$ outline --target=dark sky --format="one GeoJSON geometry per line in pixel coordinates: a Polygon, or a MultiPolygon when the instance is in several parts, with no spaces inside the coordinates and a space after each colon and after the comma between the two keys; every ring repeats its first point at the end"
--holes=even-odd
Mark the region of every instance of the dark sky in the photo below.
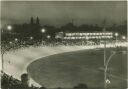
{"type": "Polygon", "coordinates": [[[58,26],[63,25],[69,22],[73,19],[75,24],[78,25],[86,23],[91,24],[101,24],[105,18],[109,24],[114,23],[120,23],[125,20],[126,20],[127,12],[126,2],[122,1],[83,1],[44,1],[7,1],[3,1],[2,4],[2,24],[18,23],[29,23],[29,20],[32,15],[35,19],[37,15],[38,16],[42,25],[47,24],[54,25],[58,26]]]}

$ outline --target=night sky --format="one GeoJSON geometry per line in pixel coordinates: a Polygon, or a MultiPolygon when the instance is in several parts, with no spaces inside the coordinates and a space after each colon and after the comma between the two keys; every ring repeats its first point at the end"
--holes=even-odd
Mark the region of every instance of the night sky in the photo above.
{"type": "Polygon", "coordinates": [[[3,1],[1,5],[2,5],[2,15],[1,19],[2,21],[2,25],[5,24],[25,23],[29,23],[30,18],[32,15],[35,19],[37,15],[38,16],[42,25],[47,24],[56,26],[60,26],[65,24],[69,22],[73,19],[75,25],[88,24],[101,24],[105,18],[107,20],[108,24],[118,23],[118,24],[127,19],[126,17],[127,15],[127,11],[126,2],[120,1],[81,1],[42,1],[3,1]]]}

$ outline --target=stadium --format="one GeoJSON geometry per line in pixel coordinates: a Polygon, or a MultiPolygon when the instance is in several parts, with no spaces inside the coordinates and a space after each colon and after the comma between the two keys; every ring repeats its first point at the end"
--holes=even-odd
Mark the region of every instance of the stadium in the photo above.
{"type": "Polygon", "coordinates": [[[0,43],[1,51],[1,58],[0,62],[2,66],[1,67],[1,89],[126,89],[128,88],[127,83],[128,83],[127,74],[127,48],[128,44],[127,31],[127,5],[125,1],[115,1],[111,2],[107,1],[75,1],[37,1],[19,1],[21,2],[13,1],[2,1],[1,10],[2,14],[1,18],[1,45],[0,43]]]}
{"type": "MultiPolygon", "coordinates": [[[[96,32],[88,32],[84,31],[82,32],[78,32],[74,31],[76,32],[56,32],[55,39],[51,38],[51,36],[49,35],[45,35],[47,39],[46,40],[40,39],[38,40],[33,38],[36,38],[34,37],[27,37],[28,40],[21,39],[11,33],[10,35],[13,35],[15,39],[10,39],[6,41],[3,41],[2,51],[2,66],[4,70],[4,72],[17,79],[19,79],[15,81],[17,81],[21,80],[21,82],[18,82],[17,86],[21,85],[22,84],[25,86],[31,84],[39,87],[44,86],[50,88],[55,88],[62,87],[66,89],[68,88],[77,87],[78,84],[82,84],[90,89],[92,88],[97,89],[109,88],[110,89],[118,89],[122,88],[125,89],[127,86],[127,49],[126,49],[128,44],[127,41],[127,37],[117,32],[104,31],[96,32]],[[25,77],[24,73],[26,73],[29,78],[24,79],[24,76],[22,79],[22,73],[25,77]],[[31,42],[32,44],[29,43],[31,42]]],[[[43,35],[45,31],[46,31],[43,27],[43,35]]],[[[13,27],[9,28],[7,29],[13,29],[11,28],[13,27]]],[[[42,28],[41,31],[42,33],[42,28]]]]}
{"type": "MultiPolygon", "coordinates": [[[[60,45],[53,47],[48,46],[44,47],[44,45],[37,47],[38,48],[32,47],[27,48],[14,52],[10,52],[8,53],[4,56],[5,60],[5,64],[6,66],[4,68],[6,73],[11,75],[18,79],[20,79],[20,75],[24,73],[28,73],[30,77],[31,84],[33,84],[36,86],[44,86],[52,88],[59,87],[71,88],[71,87],[76,85],[80,83],[86,83],[90,88],[96,87],[94,88],[99,87],[102,89],[104,86],[104,46],[103,44],[97,45],[82,45],[74,46],[70,45],[66,46],[61,44],[60,45]]],[[[119,42],[115,44],[109,43],[106,44],[106,55],[108,60],[110,56],[111,56],[113,51],[117,52],[112,57],[110,62],[108,66],[107,74],[107,78],[111,83],[106,86],[113,89],[122,88],[122,87],[125,89],[126,87],[127,79],[126,81],[127,74],[126,69],[127,71],[127,52],[126,48],[127,46],[127,42],[119,42]]]]}
{"type": "MultiPolygon", "coordinates": [[[[17,37],[15,37],[14,42],[12,41],[2,41],[5,42],[2,47],[3,49],[2,54],[3,54],[2,58],[5,60],[1,62],[4,63],[3,68],[5,73],[9,74],[11,76],[15,76],[13,77],[22,81],[20,82],[25,82],[25,86],[29,84],[32,85],[40,87],[43,86],[50,88],[55,88],[62,87],[66,89],[68,88],[77,87],[78,84],[84,84],[89,87],[89,89],[93,88],[96,89],[101,89],[105,88],[114,89],[118,89],[122,88],[125,89],[127,86],[127,49],[126,49],[128,44],[127,41],[127,37],[117,32],[104,31],[96,32],[88,32],[84,31],[82,32],[78,32],[74,31],[76,32],[57,32],[55,36],[55,39],[53,39],[52,40],[50,35],[48,36],[46,35],[47,40],[43,40],[39,43],[37,43],[39,40],[36,41],[33,36],[29,37],[31,38],[27,37],[28,40],[25,41],[17,37]],[[30,77],[26,79],[25,80],[20,75],[24,74],[25,72],[30,77]],[[28,44],[28,43],[32,42],[33,44],[32,45],[28,44]],[[50,41],[54,40],[54,42],[50,41]],[[30,83],[27,82],[30,81],[30,83]]],[[[43,32],[47,31],[43,27],[43,32]]],[[[19,83],[19,85],[21,84],[23,83],[19,83]]],[[[10,29],[12,28],[7,28],[10,29]]],[[[41,31],[42,33],[42,28],[41,31]]]]}

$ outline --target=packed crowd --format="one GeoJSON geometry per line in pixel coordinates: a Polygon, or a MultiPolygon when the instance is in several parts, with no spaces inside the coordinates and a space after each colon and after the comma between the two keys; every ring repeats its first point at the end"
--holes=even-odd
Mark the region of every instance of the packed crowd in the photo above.
{"type": "MultiPolygon", "coordinates": [[[[27,41],[18,40],[16,41],[9,41],[11,42],[7,41],[2,41],[1,44],[1,49],[5,51],[8,51],[13,50],[14,51],[15,50],[22,49],[30,47],[43,47],[47,46],[51,47],[58,46],[81,46],[94,45],[98,45],[102,43],[98,41],[93,41],[79,40],[60,40],[62,41],[58,40],[44,40],[46,41],[42,40],[44,41],[39,41],[35,40],[27,41]]],[[[109,41],[109,43],[112,43],[112,41],[109,41]]]]}
{"type": "Polygon", "coordinates": [[[32,85],[31,86],[25,85],[19,80],[3,72],[1,74],[1,88],[4,89],[47,89],[44,87],[36,87],[32,85]]]}

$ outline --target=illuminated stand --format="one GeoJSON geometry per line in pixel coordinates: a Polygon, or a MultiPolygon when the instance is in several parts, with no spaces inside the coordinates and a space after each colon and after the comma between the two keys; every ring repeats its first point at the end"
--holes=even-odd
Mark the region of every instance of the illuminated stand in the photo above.
{"type": "Polygon", "coordinates": [[[97,39],[101,40],[106,38],[110,39],[113,38],[113,33],[112,32],[108,32],[104,33],[105,32],[100,32],[86,33],[82,33],[76,32],[78,33],[65,33],[65,35],[63,39],[73,40],[80,39],[97,39]]]}

